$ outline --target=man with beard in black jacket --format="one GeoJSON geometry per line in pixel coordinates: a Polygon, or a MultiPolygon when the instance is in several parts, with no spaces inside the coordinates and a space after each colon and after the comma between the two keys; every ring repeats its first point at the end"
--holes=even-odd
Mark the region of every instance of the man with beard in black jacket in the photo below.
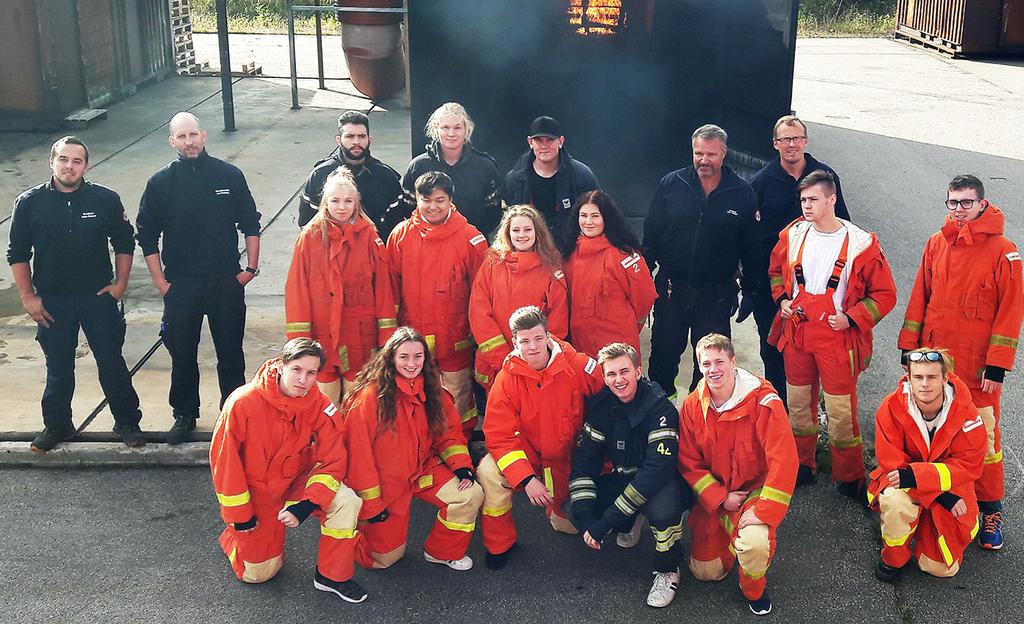
{"type": "Polygon", "coordinates": [[[584,192],[600,189],[599,183],[591,169],[585,164],[571,157],[564,147],[565,139],[560,123],[551,117],[542,116],[535,119],[530,126],[527,140],[530,150],[523,154],[505,178],[505,190],[506,200],[509,205],[529,204],[542,213],[557,244],[563,245],[566,219],[571,218],[573,202],[584,192]]]}

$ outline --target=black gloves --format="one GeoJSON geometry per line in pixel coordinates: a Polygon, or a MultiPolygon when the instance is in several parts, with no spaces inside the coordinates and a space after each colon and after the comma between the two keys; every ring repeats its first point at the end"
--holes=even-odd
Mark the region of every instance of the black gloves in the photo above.
{"type": "Polygon", "coordinates": [[[456,477],[461,480],[466,480],[475,481],[474,474],[472,470],[468,468],[460,468],[453,471],[456,477]]]}
{"type": "Polygon", "coordinates": [[[257,519],[254,514],[249,520],[241,523],[234,523],[234,529],[239,532],[244,532],[252,530],[256,528],[257,524],[257,519]]]}
{"type": "Polygon", "coordinates": [[[304,500],[287,507],[285,511],[292,513],[298,520],[300,524],[316,509],[317,505],[308,500],[304,500]]]}
{"type": "Polygon", "coordinates": [[[369,523],[379,523],[383,522],[387,520],[389,516],[389,512],[386,508],[378,514],[366,520],[369,523]]]}

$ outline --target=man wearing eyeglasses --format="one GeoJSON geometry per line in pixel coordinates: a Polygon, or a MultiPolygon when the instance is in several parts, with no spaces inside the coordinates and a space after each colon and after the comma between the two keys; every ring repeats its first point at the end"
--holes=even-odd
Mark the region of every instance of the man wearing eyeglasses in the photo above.
{"type": "Polygon", "coordinates": [[[1004,473],[1000,426],[1000,395],[1005,374],[1013,367],[1024,314],[1021,256],[1013,242],[1004,236],[1005,213],[985,199],[983,183],[974,175],[958,175],[948,184],[945,223],[927,242],[897,344],[904,351],[925,347],[941,346],[949,349],[957,372],[970,391],[983,419],[987,435],[984,469],[975,487],[983,520],[978,542],[982,548],[997,550],[1002,547],[1001,516],[1004,493],[1004,473]]]}
{"type": "MultiPolygon", "coordinates": [[[[808,142],[807,129],[804,123],[794,115],[780,117],[774,126],[772,142],[780,157],[771,162],[755,174],[750,183],[757,196],[758,204],[757,218],[759,223],[762,256],[765,268],[769,265],[771,253],[782,230],[793,221],[802,217],[798,184],[803,177],[817,169],[831,174],[836,188],[836,217],[849,221],[850,217],[844,200],[839,178],[835,171],[806,152],[808,142]]],[[[783,357],[776,348],[768,344],[768,335],[778,307],[769,292],[762,292],[754,301],[753,313],[761,341],[760,352],[765,370],[765,376],[785,398],[786,378],[783,357]]],[[[803,486],[807,482],[797,482],[803,486]]]]}
{"type": "Polygon", "coordinates": [[[799,460],[798,480],[813,481],[816,470],[815,454],[818,435],[818,396],[823,389],[833,467],[832,477],[841,493],[865,505],[865,474],[857,405],[857,381],[860,373],[867,368],[872,354],[873,329],[896,305],[896,289],[888,263],[875,234],[835,216],[836,192],[831,174],[820,170],[810,173],[799,183],[803,220],[795,221],[780,234],[769,269],[773,296],[780,308],[768,340],[783,353],[787,378],[789,418],[796,441],[799,460]]]}
{"type": "Polygon", "coordinates": [[[923,348],[908,353],[908,375],[901,380],[897,389],[884,399],[876,415],[876,452],[878,467],[872,471],[868,495],[871,507],[879,512],[883,545],[875,574],[882,581],[893,582],[913,556],[921,570],[935,577],[952,577],[959,571],[965,549],[978,529],[978,508],[974,484],[982,472],[985,438],[984,423],[966,385],[951,372],[952,362],[946,352],[923,348]]]}

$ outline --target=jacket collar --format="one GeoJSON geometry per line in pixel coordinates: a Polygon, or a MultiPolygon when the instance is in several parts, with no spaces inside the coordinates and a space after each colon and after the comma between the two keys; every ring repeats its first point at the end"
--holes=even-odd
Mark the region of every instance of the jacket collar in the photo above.
{"type": "Polygon", "coordinates": [[[746,415],[745,412],[728,413],[738,407],[761,386],[761,380],[741,367],[735,367],[736,383],[732,395],[723,405],[715,407],[712,401],[711,394],[705,379],[701,379],[696,390],[700,398],[703,415],[706,420],[708,410],[713,407],[720,416],[720,420],[735,420],[746,415]]]}
{"type": "Polygon", "coordinates": [[[998,236],[1004,234],[1005,222],[1005,214],[997,207],[990,203],[984,212],[976,219],[967,223],[962,227],[958,227],[956,223],[951,216],[947,215],[943,226],[940,231],[949,244],[953,245],[961,240],[968,245],[974,245],[976,239],[983,239],[988,236],[998,236]]]}

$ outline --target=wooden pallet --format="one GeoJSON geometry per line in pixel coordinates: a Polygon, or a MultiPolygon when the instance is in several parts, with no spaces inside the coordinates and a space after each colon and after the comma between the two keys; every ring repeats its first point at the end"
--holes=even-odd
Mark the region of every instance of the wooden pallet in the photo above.
{"type": "Polygon", "coordinates": [[[948,55],[954,58],[961,58],[963,53],[961,45],[931,34],[903,25],[899,25],[893,34],[895,39],[920,46],[933,51],[937,51],[948,55]]]}

